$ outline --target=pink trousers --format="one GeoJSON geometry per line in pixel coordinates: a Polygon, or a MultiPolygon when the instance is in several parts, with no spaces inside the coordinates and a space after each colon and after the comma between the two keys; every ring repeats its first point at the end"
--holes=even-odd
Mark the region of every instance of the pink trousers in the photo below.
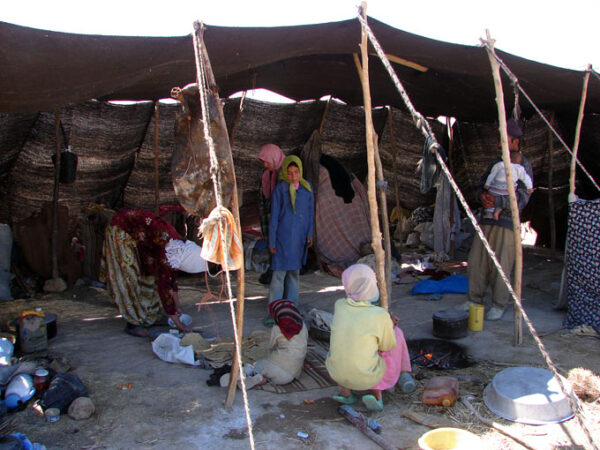
{"type": "Polygon", "coordinates": [[[386,365],[386,370],[381,381],[371,388],[373,390],[386,390],[396,385],[400,376],[401,372],[412,372],[411,368],[410,357],[403,333],[398,327],[394,327],[397,345],[392,349],[386,352],[378,352],[384,360],[386,365]]]}

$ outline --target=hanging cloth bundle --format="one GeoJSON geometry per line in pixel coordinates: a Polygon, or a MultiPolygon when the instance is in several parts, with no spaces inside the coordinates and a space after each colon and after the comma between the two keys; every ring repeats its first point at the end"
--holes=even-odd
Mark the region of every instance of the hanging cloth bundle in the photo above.
{"type": "MultiPolygon", "coordinates": [[[[61,159],[60,163],[59,182],[65,184],[70,184],[74,182],[76,178],[76,174],[78,159],[76,154],[72,152],[71,147],[68,143],[62,123],[60,121],[60,127],[62,132],[65,148],[60,155],[61,159]]],[[[53,153],[52,158],[53,164],[56,165],[56,155],[53,153]]]]}
{"type": "Polygon", "coordinates": [[[207,260],[217,264],[224,265],[227,259],[227,270],[236,270],[241,268],[243,260],[243,247],[232,213],[224,207],[219,208],[217,207],[213,209],[208,217],[204,219],[200,227],[200,232],[203,238],[203,242],[201,256],[207,260]],[[226,249],[223,248],[219,221],[222,221],[221,228],[225,238],[225,243],[226,249]]]}

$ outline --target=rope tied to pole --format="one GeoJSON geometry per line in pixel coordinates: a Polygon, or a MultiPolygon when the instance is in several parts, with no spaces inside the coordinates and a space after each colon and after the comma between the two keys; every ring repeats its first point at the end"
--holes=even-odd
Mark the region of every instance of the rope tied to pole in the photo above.
{"type": "MultiPolygon", "coordinates": [[[[193,37],[198,87],[202,109],[202,117],[204,136],[209,148],[210,162],[211,166],[210,170],[218,210],[222,209],[222,191],[220,181],[220,177],[219,164],[214,147],[214,142],[210,134],[210,130],[208,125],[210,118],[208,112],[208,102],[205,95],[207,89],[206,69],[202,52],[204,45],[203,39],[199,39],[198,34],[203,33],[204,27],[203,23],[195,22],[193,37]]],[[[230,272],[227,258],[224,258],[224,266],[227,283],[227,292],[233,327],[236,354],[239,367],[240,379],[242,387],[242,393],[251,449],[255,449],[252,423],[243,370],[241,370],[242,359],[241,348],[238,336],[238,330],[234,311],[230,272]]],[[[224,216],[221,216],[223,220],[218,220],[221,239],[221,244],[224,249],[227,247],[223,230],[223,224],[224,216]]]]}
{"type": "MultiPolygon", "coordinates": [[[[493,53],[494,57],[510,80],[518,86],[519,90],[529,102],[537,113],[551,130],[568,153],[573,156],[574,152],[572,150],[565,142],[550,122],[539,108],[533,101],[519,83],[517,78],[499,56],[494,51],[493,53]]],[[[577,164],[580,168],[587,176],[598,191],[600,191],[600,187],[596,182],[592,176],[586,169],[578,159],[576,159],[577,164]]],[[[491,47],[487,41],[481,40],[483,46],[489,48],[491,47]]]]}
{"type": "MultiPolygon", "coordinates": [[[[369,38],[379,57],[398,90],[418,129],[428,138],[433,140],[430,147],[457,196],[497,270],[508,289],[510,294],[522,315],[526,324],[546,363],[553,373],[563,393],[568,400],[586,437],[594,449],[597,449],[589,431],[581,417],[582,407],[578,399],[572,397],[568,394],[557,370],[524,309],[520,298],[518,297],[496,257],[464,197],[440,154],[436,150],[435,144],[439,145],[428,123],[423,123],[423,116],[416,111],[396,74],[390,64],[386,56],[369,27],[366,21],[359,12],[358,19],[369,38]]],[[[519,88],[531,103],[531,100],[519,85],[519,88]]],[[[567,145],[561,140],[564,146],[568,149],[567,145]]],[[[556,135],[560,137],[553,128],[556,135]]],[[[493,48],[489,51],[493,53],[493,48]]]]}

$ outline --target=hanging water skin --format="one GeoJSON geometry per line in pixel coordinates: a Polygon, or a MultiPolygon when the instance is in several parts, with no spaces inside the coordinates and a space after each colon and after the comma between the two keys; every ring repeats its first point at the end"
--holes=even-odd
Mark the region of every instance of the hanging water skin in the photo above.
{"type": "MultiPolygon", "coordinates": [[[[207,217],[216,205],[213,184],[210,171],[209,145],[204,135],[202,109],[197,84],[190,84],[181,89],[174,88],[171,95],[182,103],[176,120],[175,145],[171,167],[171,173],[174,189],[180,203],[188,212],[203,218],[207,217]]],[[[220,184],[222,188],[223,207],[230,208],[233,189],[233,168],[230,162],[229,154],[230,150],[229,139],[225,122],[219,109],[217,93],[207,92],[205,94],[208,105],[208,116],[210,133],[218,160],[220,184]]]]}

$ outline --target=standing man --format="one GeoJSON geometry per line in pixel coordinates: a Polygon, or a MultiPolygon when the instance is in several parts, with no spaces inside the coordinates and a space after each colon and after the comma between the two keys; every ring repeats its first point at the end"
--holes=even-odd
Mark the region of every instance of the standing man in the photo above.
{"type": "MultiPolygon", "coordinates": [[[[490,321],[499,320],[503,315],[509,300],[509,291],[480,239],[476,234],[468,258],[468,276],[469,282],[468,301],[463,304],[463,309],[468,310],[471,303],[484,304],[484,297],[488,284],[492,290],[492,299],[491,306],[485,315],[485,319],[490,321]]],[[[502,211],[498,220],[487,218],[480,219],[480,225],[505,274],[510,278],[515,263],[515,236],[520,239],[520,230],[514,233],[511,212],[510,208],[502,211]]],[[[494,204],[494,196],[483,189],[484,185],[493,165],[503,159],[497,157],[488,167],[478,185],[477,197],[484,208],[492,208],[494,204]]],[[[511,152],[519,152],[520,139],[523,134],[516,120],[510,119],[507,122],[508,145],[511,152]]],[[[530,197],[524,184],[519,180],[516,193],[519,210],[520,213],[528,202],[530,197]]],[[[533,179],[531,164],[523,155],[522,163],[528,175],[533,179]]]]}

